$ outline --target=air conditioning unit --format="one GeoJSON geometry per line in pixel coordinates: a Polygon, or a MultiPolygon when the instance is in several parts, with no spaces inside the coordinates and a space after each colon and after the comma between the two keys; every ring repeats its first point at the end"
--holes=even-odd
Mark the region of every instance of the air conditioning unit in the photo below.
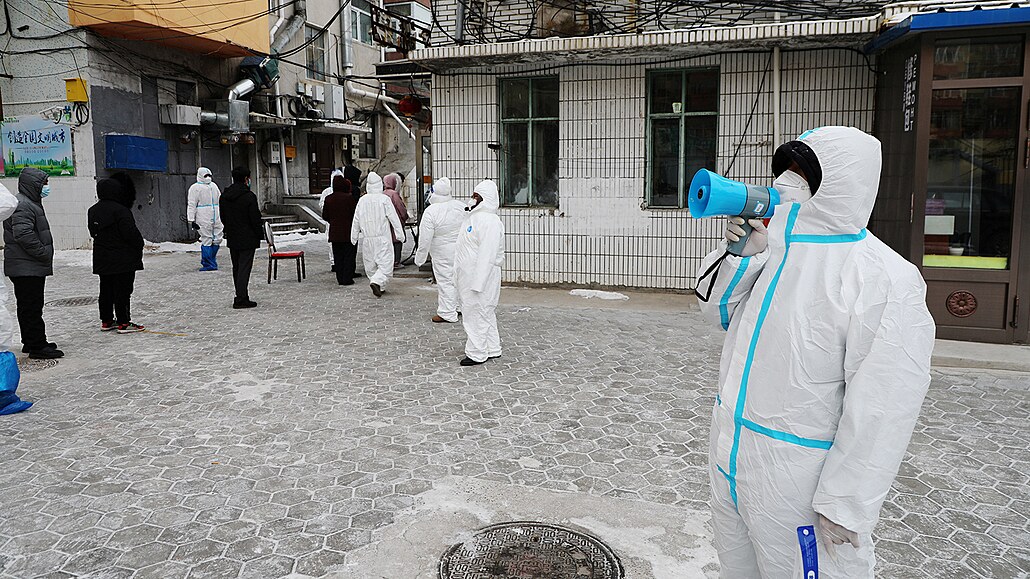
{"type": "Polygon", "coordinates": [[[325,103],[323,107],[323,111],[326,118],[340,120],[345,120],[347,117],[346,112],[345,93],[344,86],[335,84],[329,86],[325,94],[325,103]]]}
{"type": "Polygon", "coordinates": [[[312,97],[314,101],[320,103],[325,101],[325,95],[326,93],[324,85],[314,85],[314,93],[312,97]]]}
{"type": "Polygon", "coordinates": [[[197,126],[201,126],[201,108],[192,106],[180,105],[163,105],[159,107],[160,123],[168,125],[197,126]]]}

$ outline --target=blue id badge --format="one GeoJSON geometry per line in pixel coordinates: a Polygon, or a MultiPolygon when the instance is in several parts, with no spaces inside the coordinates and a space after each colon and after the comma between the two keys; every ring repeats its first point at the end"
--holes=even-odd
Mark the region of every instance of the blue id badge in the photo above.
{"type": "Polygon", "coordinates": [[[817,541],[813,526],[803,526],[797,528],[798,539],[801,552],[804,574],[804,579],[818,579],[818,552],[817,541]]]}

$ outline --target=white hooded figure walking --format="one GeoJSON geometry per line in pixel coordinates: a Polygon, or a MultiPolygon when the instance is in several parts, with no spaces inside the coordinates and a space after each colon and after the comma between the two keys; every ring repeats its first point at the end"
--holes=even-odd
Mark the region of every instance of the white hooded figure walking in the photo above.
{"type": "Polygon", "coordinates": [[[419,243],[415,258],[415,264],[420,267],[425,264],[430,254],[438,292],[438,303],[437,314],[431,319],[435,323],[454,323],[458,321],[458,312],[459,300],[454,281],[454,262],[457,240],[466,216],[464,204],[452,198],[452,190],[449,178],[443,177],[436,181],[432,188],[429,200],[430,205],[423,213],[419,227],[419,243]]]}
{"type": "Polygon", "coordinates": [[[395,232],[403,232],[402,227],[392,202],[384,193],[383,179],[376,172],[370,172],[366,181],[366,193],[361,196],[357,204],[351,230],[351,243],[357,245],[360,237],[362,257],[366,275],[369,277],[371,290],[376,297],[381,297],[388,282],[393,275],[395,232]]]}
{"type": "Polygon", "coordinates": [[[497,186],[492,180],[487,180],[478,184],[466,209],[469,213],[459,231],[454,260],[454,276],[460,300],[463,323],[467,336],[465,351],[466,357],[459,363],[463,366],[473,366],[501,356],[502,352],[495,312],[500,295],[501,281],[501,269],[504,259],[504,227],[497,213],[499,206],[499,198],[497,186]]]}
{"type": "MultiPolygon", "coordinates": [[[[928,385],[935,326],[925,304],[925,284],[918,269],[866,230],[877,194],[881,164],[880,142],[852,127],[821,127],[778,148],[773,159],[774,185],[785,197],[766,229],[758,219],[750,222],[755,228],[740,257],[726,254],[726,244],[703,260],[701,272],[723,259],[713,281],[699,281],[699,295],[712,291],[701,311],[714,325],[726,331],[710,438],[710,473],[714,532],[723,577],[783,577],[872,578],[875,561],[871,534],[910,440],[928,385]]],[[[742,219],[731,219],[726,235],[729,241],[740,240],[742,219]]]]}
{"type": "Polygon", "coordinates": [[[201,266],[200,271],[214,271],[218,269],[216,257],[223,238],[223,225],[220,218],[219,211],[220,190],[212,179],[212,172],[205,167],[199,167],[197,174],[197,182],[191,186],[188,192],[187,218],[194,230],[199,232],[201,244],[201,266]]]}

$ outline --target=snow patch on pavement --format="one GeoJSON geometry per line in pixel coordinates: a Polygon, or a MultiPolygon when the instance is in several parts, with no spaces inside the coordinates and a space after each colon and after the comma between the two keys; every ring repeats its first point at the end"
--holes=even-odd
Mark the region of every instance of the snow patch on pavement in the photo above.
{"type": "Polygon", "coordinates": [[[595,290],[578,289],[570,291],[570,295],[590,299],[595,298],[605,300],[629,300],[630,298],[623,294],[615,292],[610,292],[595,290]]]}

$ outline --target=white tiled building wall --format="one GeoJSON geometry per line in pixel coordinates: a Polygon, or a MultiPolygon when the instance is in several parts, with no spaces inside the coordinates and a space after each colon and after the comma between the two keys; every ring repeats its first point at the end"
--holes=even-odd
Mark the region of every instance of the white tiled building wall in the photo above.
{"type": "MultiPolygon", "coordinates": [[[[559,208],[502,208],[501,217],[507,230],[504,278],[509,282],[692,289],[701,258],[715,247],[724,227],[720,219],[692,220],[685,209],[647,209],[645,194],[646,156],[646,73],[653,68],[721,68],[720,110],[717,171],[738,179],[771,185],[770,158],[773,151],[771,105],[771,62],[769,53],[738,53],[704,57],[652,65],[638,61],[619,62],[611,66],[546,65],[507,68],[499,75],[463,74],[433,77],[434,127],[434,176],[450,176],[456,195],[467,199],[478,180],[499,178],[499,154],[487,148],[487,144],[499,140],[497,83],[499,76],[534,76],[557,74],[560,78],[560,161],[559,208]]],[[[810,128],[830,124],[845,124],[872,131],[875,76],[861,55],[846,50],[786,52],[782,55],[781,119],[784,141],[810,128]]]]}

